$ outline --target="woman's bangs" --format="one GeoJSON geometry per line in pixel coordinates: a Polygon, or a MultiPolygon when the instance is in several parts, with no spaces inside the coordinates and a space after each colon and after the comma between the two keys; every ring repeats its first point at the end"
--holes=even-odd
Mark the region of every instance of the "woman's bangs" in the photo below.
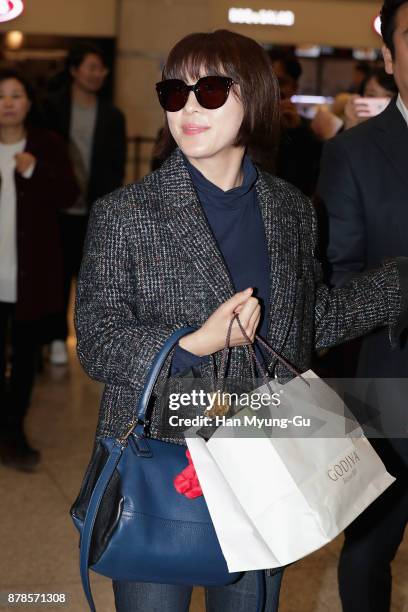
{"type": "Polygon", "coordinates": [[[220,60],[220,58],[214,54],[206,52],[204,49],[193,49],[188,55],[184,55],[184,52],[179,54],[175,53],[175,57],[170,56],[162,74],[164,79],[180,79],[186,81],[190,79],[196,82],[201,76],[230,76],[220,60]]]}

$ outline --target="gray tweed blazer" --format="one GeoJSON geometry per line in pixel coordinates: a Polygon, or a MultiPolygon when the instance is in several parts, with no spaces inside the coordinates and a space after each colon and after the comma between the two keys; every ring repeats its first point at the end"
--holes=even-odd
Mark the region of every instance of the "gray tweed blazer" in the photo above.
{"type": "MultiPolygon", "coordinates": [[[[176,150],[163,166],[137,183],[128,185],[97,201],[92,208],[83,260],[78,283],[75,318],[78,343],[78,357],[90,377],[105,383],[96,437],[123,434],[132,422],[138,399],[154,356],[171,332],[183,326],[199,327],[218,306],[232,296],[234,291],[228,271],[209,227],[180,152],[176,150]]],[[[260,172],[256,188],[265,228],[270,260],[270,303],[268,339],[273,348],[301,371],[309,369],[314,350],[335,345],[366,333],[377,326],[389,326],[391,340],[403,307],[398,266],[395,260],[388,261],[381,268],[363,274],[344,288],[330,290],[321,282],[321,267],[314,255],[317,237],[316,222],[312,204],[300,191],[274,176],[260,172]]],[[[157,396],[152,411],[151,436],[180,443],[183,438],[166,428],[166,408],[157,396]]],[[[248,377],[249,366],[247,349],[238,346],[231,351],[229,377],[248,377]]],[[[203,378],[210,377],[219,358],[218,354],[202,368],[203,378]]],[[[270,368],[280,378],[291,374],[273,360],[270,368]]],[[[161,382],[168,376],[171,356],[161,374],[161,382]]]]}

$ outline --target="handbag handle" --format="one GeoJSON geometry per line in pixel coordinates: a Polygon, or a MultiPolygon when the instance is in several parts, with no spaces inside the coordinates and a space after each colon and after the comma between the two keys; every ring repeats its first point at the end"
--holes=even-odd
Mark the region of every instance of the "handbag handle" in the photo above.
{"type": "Polygon", "coordinates": [[[197,330],[192,327],[183,327],[173,332],[168,339],[164,343],[155,357],[152,364],[138,404],[136,412],[137,416],[130,429],[121,441],[127,439],[134,429],[137,434],[142,435],[146,422],[146,413],[153,389],[156,383],[161,370],[170,352],[182,337],[197,330]]]}
{"type": "MultiPolygon", "coordinates": [[[[222,354],[220,367],[219,378],[221,380],[225,379],[227,357],[230,349],[230,342],[232,331],[232,326],[235,320],[236,320],[242,334],[247,342],[246,348],[247,348],[252,359],[251,364],[251,371],[253,377],[253,363],[254,361],[265,383],[268,384],[268,375],[265,369],[260,362],[253,347],[253,344],[242,325],[238,314],[235,314],[231,320],[227,331],[226,342],[222,354]]],[[[262,346],[290,371],[297,377],[304,381],[309,386],[310,386],[309,382],[302,376],[302,373],[293,366],[284,358],[279,354],[264,340],[259,335],[255,335],[255,340],[262,346]]]]}
{"type": "MultiPolygon", "coordinates": [[[[290,371],[297,377],[303,378],[300,371],[289,363],[287,360],[280,355],[264,340],[258,335],[255,335],[255,340],[260,344],[279,361],[290,371]]],[[[237,322],[240,328],[240,331],[249,342],[249,349],[253,356],[256,362],[258,367],[262,368],[262,367],[257,357],[249,338],[246,333],[242,325],[238,315],[236,315],[237,322]]]]}

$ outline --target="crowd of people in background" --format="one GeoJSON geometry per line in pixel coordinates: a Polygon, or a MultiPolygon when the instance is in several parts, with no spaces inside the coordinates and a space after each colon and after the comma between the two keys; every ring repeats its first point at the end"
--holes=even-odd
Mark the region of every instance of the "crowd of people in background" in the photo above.
{"type": "Polygon", "coordinates": [[[95,200],[119,187],[124,181],[126,154],[126,132],[124,114],[99,94],[109,70],[100,49],[91,43],[82,43],[69,51],[64,78],[59,78],[60,88],[45,99],[35,93],[24,75],[14,68],[0,69],[0,422],[0,458],[3,465],[26,471],[34,470],[40,461],[40,452],[30,445],[24,430],[24,419],[27,414],[36,373],[40,366],[42,346],[49,345],[49,359],[52,364],[62,366],[67,364],[68,309],[72,280],[79,272],[90,207],[95,200]]]}
{"type": "MultiPolygon", "coordinates": [[[[0,69],[0,459],[4,466],[32,472],[40,462],[40,452],[32,447],[23,428],[43,345],[49,345],[49,360],[55,366],[67,366],[67,345],[70,287],[80,268],[90,208],[95,200],[122,185],[125,179],[126,129],[124,114],[100,94],[109,69],[100,48],[84,42],[69,51],[62,86],[39,103],[26,77],[13,67],[0,69]]],[[[408,26],[408,2],[393,3],[394,11],[384,17],[385,64],[358,64],[351,78],[349,91],[339,92],[332,105],[319,108],[312,120],[301,115],[291,98],[298,93],[302,68],[297,56],[271,52],[270,57],[281,91],[281,125],[278,145],[270,149],[270,164],[275,173],[315,200],[321,223],[320,255],[324,260],[327,279],[333,286],[341,286],[356,273],[381,263],[384,257],[408,255],[407,227],[408,91],[408,53],[402,25],[408,26]]],[[[388,612],[390,603],[391,583],[390,565],[404,533],[408,505],[406,487],[400,486],[380,498],[347,532],[340,565],[341,594],[344,612],[388,612]]],[[[353,376],[406,377],[407,343],[390,350],[383,330],[364,339],[353,376]]],[[[408,463],[406,440],[378,446],[378,451],[391,472],[400,474],[405,483],[408,463]]],[[[335,375],[344,374],[342,356],[333,365],[335,375]]],[[[153,168],[159,168],[164,159],[156,152],[153,156],[153,168]]],[[[401,407],[401,398],[392,398],[397,412],[401,407]]]]}

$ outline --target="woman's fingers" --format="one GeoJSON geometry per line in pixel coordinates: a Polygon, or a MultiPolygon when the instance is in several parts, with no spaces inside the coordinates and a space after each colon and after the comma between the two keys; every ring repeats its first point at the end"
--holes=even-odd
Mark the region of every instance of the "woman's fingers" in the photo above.
{"type": "MultiPolygon", "coordinates": [[[[253,342],[254,334],[260,319],[261,308],[259,302],[256,298],[250,298],[239,314],[239,318],[241,325],[244,330],[246,335],[253,342]]],[[[248,341],[243,334],[239,326],[237,321],[235,321],[233,327],[232,342],[236,345],[240,345],[247,344],[248,341]]]]}
{"type": "Polygon", "coordinates": [[[247,300],[247,301],[243,306],[240,311],[239,316],[240,321],[245,330],[246,330],[250,320],[254,312],[259,306],[259,299],[252,297],[247,300]]]}
{"type": "Polygon", "coordinates": [[[232,317],[234,312],[241,310],[248,300],[249,300],[253,290],[251,287],[247,289],[239,292],[235,294],[228,300],[221,305],[220,309],[223,313],[228,312],[226,313],[232,317]]]}
{"type": "Polygon", "coordinates": [[[261,315],[261,308],[259,304],[257,308],[254,312],[249,322],[250,334],[249,334],[252,341],[253,342],[255,337],[256,331],[258,327],[260,321],[261,315]]]}
{"type": "MultiPolygon", "coordinates": [[[[260,307],[258,299],[251,296],[253,289],[249,288],[244,291],[239,292],[218,307],[200,328],[194,332],[185,336],[179,341],[179,345],[186,350],[199,356],[212,354],[220,350],[224,347],[226,333],[229,325],[234,315],[239,313],[240,322],[251,342],[253,341],[254,335],[260,319],[260,307]]],[[[230,346],[240,346],[248,342],[244,337],[238,325],[237,321],[234,322],[231,332],[230,346]]]]}
{"type": "Polygon", "coordinates": [[[259,305],[258,306],[254,311],[249,321],[245,330],[247,336],[253,343],[255,335],[257,327],[258,327],[261,315],[261,309],[259,305]]]}

